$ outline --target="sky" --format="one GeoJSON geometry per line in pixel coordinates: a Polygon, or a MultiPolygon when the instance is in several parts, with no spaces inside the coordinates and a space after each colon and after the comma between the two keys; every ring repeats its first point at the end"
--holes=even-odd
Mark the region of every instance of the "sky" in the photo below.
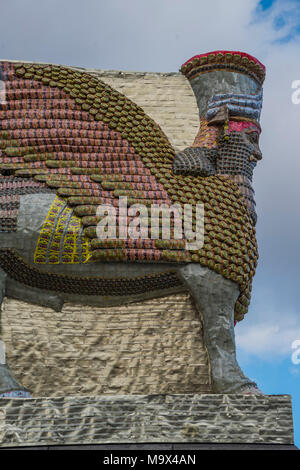
{"type": "Polygon", "coordinates": [[[260,143],[264,158],[255,169],[254,182],[258,216],[257,231],[260,259],[253,285],[251,306],[245,320],[236,326],[237,352],[240,364],[246,374],[253,379],[266,394],[292,394],[296,445],[300,446],[300,293],[299,285],[300,265],[299,235],[300,227],[299,207],[300,203],[300,153],[299,149],[300,105],[292,102],[293,82],[300,79],[300,0],[126,0],[50,0],[43,2],[36,0],[2,0],[0,20],[0,58],[35,61],[112,70],[167,72],[177,72],[182,64],[193,55],[219,49],[244,51],[258,58],[268,68],[264,88],[264,103],[261,119],[262,133],[260,143]]]}

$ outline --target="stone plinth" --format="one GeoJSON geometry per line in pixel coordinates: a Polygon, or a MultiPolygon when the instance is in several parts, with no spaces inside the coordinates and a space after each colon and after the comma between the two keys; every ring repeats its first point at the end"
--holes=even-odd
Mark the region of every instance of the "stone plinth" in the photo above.
{"type": "Polygon", "coordinates": [[[2,447],[62,445],[120,443],[181,443],[264,444],[293,445],[293,428],[291,398],[287,395],[256,396],[244,395],[196,394],[175,395],[134,395],[17,399],[0,398],[0,441],[2,447]]]}

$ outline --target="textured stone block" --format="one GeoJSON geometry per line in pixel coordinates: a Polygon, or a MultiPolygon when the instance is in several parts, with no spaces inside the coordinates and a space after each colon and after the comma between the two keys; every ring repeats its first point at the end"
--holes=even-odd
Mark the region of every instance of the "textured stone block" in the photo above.
{"type": "Polygon", "coordinates": [[[260,396],[212,394],[182,395],[137,395],[16,399],[0,398],[0,438],[1,446],[19,446],[77,444],[134,443],[175,443],[233,443],[286,444],[293,444],[293,428],[291,400],[289,396],[260,396]],[[281,409],[285,410],[285,421],[278,419],[281,409]]]}
{"type": "Polygon", "coordinates": [[[203,341],[202,324],[188,294],[179,294],[122,306],[102,308],[72,304],[65,304],[61,312],[56,312],[52,309],[10,299],[5,299],[1,320],[1,338],[6,346],[7,359],[17,380],[24,386],[29,389],[34,397],[117,394],[180,393],[211,393],[211,381],[207,353],[203,341]]]}

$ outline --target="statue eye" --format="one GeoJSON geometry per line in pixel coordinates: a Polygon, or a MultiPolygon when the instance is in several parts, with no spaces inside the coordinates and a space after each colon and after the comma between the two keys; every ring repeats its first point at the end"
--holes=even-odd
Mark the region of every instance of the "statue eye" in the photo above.
{"type": "Polygon", "coordinates": [[[259,138],[259,136],[257,132],[252,132],[248,134],[249,136],[249,138],[253,143],[258,144],[259,138]]]}

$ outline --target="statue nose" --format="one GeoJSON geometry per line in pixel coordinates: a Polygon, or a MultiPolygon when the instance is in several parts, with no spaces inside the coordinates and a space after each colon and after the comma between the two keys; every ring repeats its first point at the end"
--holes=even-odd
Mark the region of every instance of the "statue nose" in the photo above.
{"type": "Polygon", "coordinates": [[[250,163],[252,161],[257,161],[262,159],[262,154],[260,150],[258,149],[254,149],[254,150],[251,154],[249,158],[250,163]]]}

